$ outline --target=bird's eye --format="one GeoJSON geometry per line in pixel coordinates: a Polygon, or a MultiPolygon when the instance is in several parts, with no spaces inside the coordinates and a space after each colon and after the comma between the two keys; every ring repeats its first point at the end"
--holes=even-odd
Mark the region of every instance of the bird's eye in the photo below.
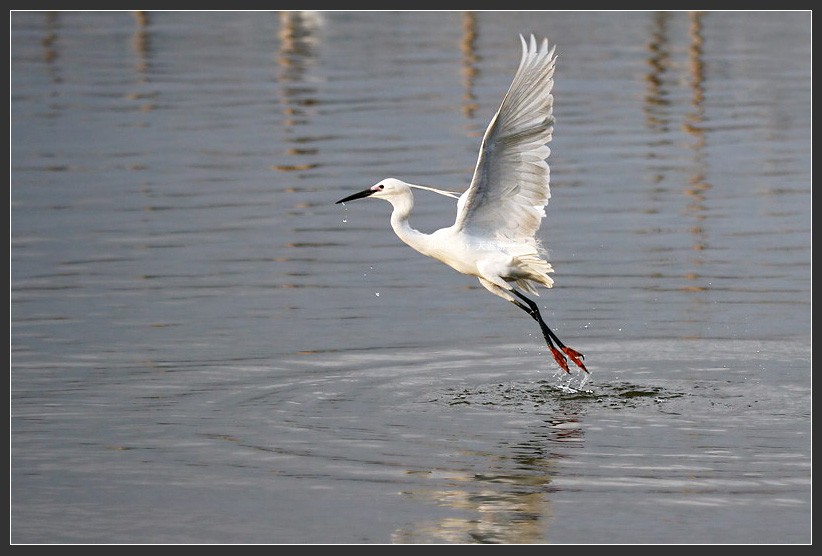
{"type": "Polygon", "coordinates": [[[385,186],[383,184],[379,184],[381,185],[378,185],[378,189],[383,190],[385,186]]]}

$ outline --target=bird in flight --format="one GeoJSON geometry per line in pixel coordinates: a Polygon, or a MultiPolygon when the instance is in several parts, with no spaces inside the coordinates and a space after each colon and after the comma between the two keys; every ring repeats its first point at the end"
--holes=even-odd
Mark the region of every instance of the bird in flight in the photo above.
{"type": "Polygon", "coordinates": [[[538,295],[536,286],[552,287],[552,265],[546,261],[536,235],[550,197],[548,155],[554,124],[552,87],[556,60],[555,47],[549,49],[547,40],[538,43],[532,34],[529,41],[521,36],[522,58],[511,85],[485,132],[471,183],[468,189],[462,194],[404,182],[394,178],[388,178],[365,190],[343,198],[337,204],[364,198],[384,199],[392,204],[391,225],[397,236],[416,251],[440,261],[466,275],[476,276],[487,290],[525,311],[538,323],[546,343],[556,363],[569,373],[568,358],[587,374],[581,353],[564,345],[544,321],[536,303],[524,293],[538,295]],[[413,207],[412,189],[426,190],[457,199],[457,215],[453,225],[427,235],[409,226],[409,215],[413,207]]]}

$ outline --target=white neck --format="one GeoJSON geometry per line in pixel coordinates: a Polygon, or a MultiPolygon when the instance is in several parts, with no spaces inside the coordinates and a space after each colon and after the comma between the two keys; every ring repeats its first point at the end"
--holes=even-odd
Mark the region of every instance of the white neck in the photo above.
{"type": "Polygon", "coordinates": [[[408,218],[414,204],[413,195],[409,190],[407,195],[402,195],[390,198],[389,200],[393,206],[393,211],[391,215],[391,225],[397,236],[405,243],[416,250],[425,254],[428,250],[428,235],[418,231],[409,225],[408,218]]]}

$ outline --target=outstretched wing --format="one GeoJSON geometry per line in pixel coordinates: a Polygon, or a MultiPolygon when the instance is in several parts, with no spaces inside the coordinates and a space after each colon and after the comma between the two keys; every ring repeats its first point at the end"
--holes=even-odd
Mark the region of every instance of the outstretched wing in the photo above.
{"type": "Polygon", "coordinates": [[[554,48],[548,49],[547,39],[538,46],[533,34],[528,41],[520,35],[523,50],[520,65],[499,109],[491,121],[484,135],[472,182],[459,204],[455,226],[460,230],[473,235],[505,240],[532,242],[545,214],[544,208],[550,198],[549,179],[549,168],[545,160],[551,152],[546,144],[551,140],[554,120],[552,110],[553,98],[551,93],[555,63],[554,48]]]}

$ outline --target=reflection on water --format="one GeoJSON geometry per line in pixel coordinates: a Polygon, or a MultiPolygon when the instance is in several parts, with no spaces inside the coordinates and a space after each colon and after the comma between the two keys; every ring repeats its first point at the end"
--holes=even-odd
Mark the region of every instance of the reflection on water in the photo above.
{"type": "MultiPolygon", "coordinates": [[[[710,278],[701,275],[700,268],[705,263],[703,251],[709,248],[708,219],[711,213],[711,204],[707,198],[711,185],[706,181],[709,165],[705,152],[708,147],[703,123],[706,117],[704,103],[706,86],[703,31],[705,12],[688,12],[688,62],[682,66],[682,72],[688,72],[687,78],[667,75],[676,68],[672,58],[669,23],[672,15],[666,11],[653,14],[654,31],[647,47],[649,53],[645,113],[649,131],[660,139],[653,139],[649,146],[654,147],[647,155],[652,159],[665,159],[665,152],[669,147],[672,128],[676,125],[676,108],[670,99],[674,96],[671,89],[685,82],[690,89],[690,110],[682,114],[681,130],[694,139],[684,148],[693,150],[689,160],[684,161],[689,175],[686,181],[679,179],[677,168],[658,167],[658,171],[651,177],[651,181],[662,194],[661,200],[667,188],[666,183],[682,181],[685,196],[682,200],[681,213],[686,220],[681,230],[690,237],[686,248],[694,252],[682,267],[683,284],[675,286],[679,291],[691,293],[684,309],[684,320],[698,322],[711,299],[697,293],[708,291],[711,287],[710,278]]],[[[699,337],[691,333],[688,337],[699,337]]]]}
{"type": "MultiPolygon", "coordinates": [[[[535,543],[626,542],[803,542],[810,539],[811,470],[811,24],[807,14],[724,12],[15,12],[11,13],[10,278],[11,533],[13,542],[364,542],[535,543]],[[388,175],[453,190],[468,186],[482,133],[509,83],[519,57],[518,34],[534,32],[558,43],[551,201],[542,234],[557,270],[557,286],[539,298],[551,326],[586,352],[591,378],[556,373],[528,319],[443,266],[412,253],[392,235],[385,207],[340,208],[333,202],[388,175]]],[[[425,231],[453,223],[453,205],[420,195],[414,224],[425,231]]]]}
{"type": "Polygon", "coordinates": [[[582,446],[584,430],[581,421],[585,408],[576,396],[588,397],[583,391],[555,387],[554,382],[540,381],[536,383],[497,383],[478,386],[472,389],[445,389],[437,401],[451,406],[464,405],[499,411],[513,410],[527,414],[542,414],[550,417],[523,431],[518,437],[500,443],[496,450],[479,452],[462,451],[459,458],[477,461],[477,471],[449,470],[426,471],[418,482],[425,484],[428,475],[437,475],[436,482],[442,485],[438,489],[424,486],[403,492],[404,496],[416,501],[456,510],[465,517],[446,516],[437,521],[425,520],[395,532],[391,540],[401,543],[547,543],[546,533],[553,519],[551,498],[553,475],[562,471],[557,446],[577,448],[582,446]]]}
{"type": "Polygon", "coordinates": [[[459,45],[462,55],[462,68],[461,73],[463,86],[465,90],[463,96],[463,112],[469,120],[473,119],[477,110],[476,96],[474,92],[475,82],[480,72],[481,59],[478,54],[477,49],[478,24],[476,15],[472,12],[463,12],[462,38],[459,45]]]}
{"type": "Polygon", "coordinates": [[[417,523],[413,529],[401,529],[392,536],[393,542],[412,543],[440,542],[459,543],[550,543],[550,537],[545,537],[555,514],[550,496],[558,489],[553,484],[554,474],[563,474],[562,459],[567,455],[566,449],[581,449],[584,445],[584,414],[592,405],[617,409],[636,407],[638,403],[656,405],[681,394],[667,392],[661,388],[625,384],[605,385],[592,390],[558,386],[555,378],[549,381],[497,383],[443,390],[437,402],[452,406],[467,406],[495,411],[512,411],[526,415],[545,415],[545,420],[521,433],[522,438],[501,443],[496,452],[471,453],[460,456],[481,460],[480,468],[488,471],[471,473],[442,470],[438,472],[438,482],[445,483],[444,489],[419,488],[402,493],[411,499],[464,512],[466,517],[447,516],[436,522],[428,521],[417,523]]]}
{"type": "MultiPolygon", "coordinates": [[[[392,543],[546,543],[545,532],[552,519],[552,510],[550,501],[551,461],[538,453],[532,455],[526,454],[515,457],[513,461],[486,456],[485,464],[490,470],[504,469],[516,464],[516,470],[526,469],[532,473],[504,472],[493,472],[477,474],[442,473],[437,481],[460,487],[443,490],[431,490],[419,489],[402,494],[414,501],[453,509],[469,517],[445,517],[435,522],[425,521],[415,524],[414,529],[401,529],[392,534],[392,543]]],[[[530,446],[520,446],[519,450],[527,450],[530,446]]],[[[484,454],[473,454],[480,458],[484,454]]]]}
{"type": "Polygon", "coordinates": [[[322,15],[316,12],[280,12],[280,49],[277,58],[280,69],[277,76],[283,116],[281,123],[284,127],[283,141],[286,146],[285,155],[294,155],[297,159],[310,156],[311,162],[273,165],[273,169],[283,171],[305,171],[316,167],[318,151],[313,145],[319,138],[304,135],[305,131],[301,134],[299,127],[309,124],[311,119],[318,117],[319,92],[309,72],[316,59],[317,38],[316,31],[322,24],[322,15]]]}

